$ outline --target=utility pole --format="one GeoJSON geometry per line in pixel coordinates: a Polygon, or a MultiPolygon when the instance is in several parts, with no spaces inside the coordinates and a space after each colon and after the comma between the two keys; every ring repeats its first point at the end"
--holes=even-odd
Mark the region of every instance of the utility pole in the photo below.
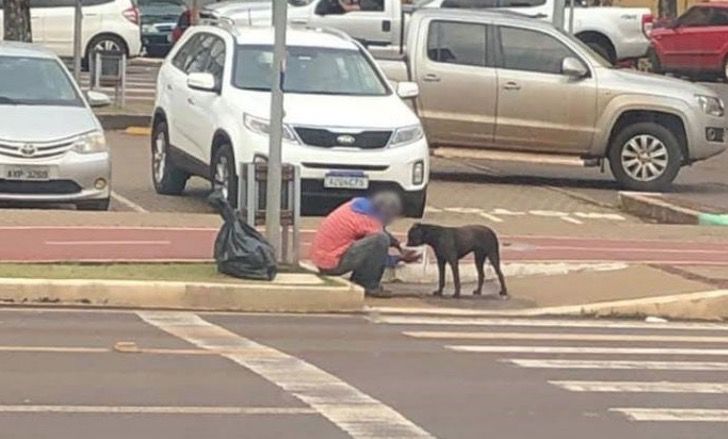
{"type": "MultiPolygon", "coordinates": [[[[75,0],[74,28],[73,53],[73,71],[74,77],[77,82],[80,82],[82,57],[83,57],[82,48],[82,23],[83,19],[82,4],[82,0],[75,0]]],[[[92,55],[93,54],[89,53],[89,62],[92,55]]]]}
{"type": "Polygon", "coordinates": [[[575,1],[577,0],[569,0],[570,10],[568,31],[572,36],[574,32],[574,13],[575,1]]]}
{"type": "Polygon", "coordinates": [[[565,0],[554,0],[553,6],[553,10],[552,21],[553,25],[559,29],[564,29],[564,21],[566,3],[565,0]]]}
{"type": "Polygon", "coordinates": [[[273,58],[274,70],[273,84],[271,88],[270,141],[269,147],[266,198],[266,231],[268,240],[275,249],[279,258],[282,254],[280,221],[282,174],[282,135],[284,111],[283,106],[284,97],[283,86],[285,76],[286,58],[287,0],[273,0],[273,16],[274,38],[273,58]]]}

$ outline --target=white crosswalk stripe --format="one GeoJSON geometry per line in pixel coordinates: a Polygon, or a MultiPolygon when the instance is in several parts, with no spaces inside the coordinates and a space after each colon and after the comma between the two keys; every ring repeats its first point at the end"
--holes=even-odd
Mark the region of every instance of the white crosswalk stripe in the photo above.
{"type": "Polygon", "coordinates": [[[562,369],[593,369],[616,370],[652,370],[675,371],[728,371],[728,362],[704,362],[682,361],[638,361],[616,360],[575,360],[553,359],[503,359],[502,361],[507,362],[525,368],[562,369]]]}
{"type": "Polygon", "coordinates": [[[724,394],[728,393],[728,383],[724,383],[714,382],[710,383],[698,382],[651,382],[629,381],[549,381],[550,384],[575,392],[613,392],[636,393],[693,393],[724,394]]]}
{"type": "Polygon", "coordinates": [[[728,366],[727,325],[722,323],[698,322],[652,322],[620,320],[533,318],[475,315],[449,316],[385,313],[372,314],[369,318],[372,322],[403,327],[402,335],[424,342],[440,342],[443,348],[452,352],[471,355],[487,355],[503,363],[525,369],[541,369],[546,373],[559,375],[545,377],[549,384],[569,392],[600,393],[606,398],[629,394],[660,394],[665,407],[616,407],[609,409],[632,421],[649,422],[698,422],[705,423],[728,422],[728,411],[721,407],[684,408],[685,398],[697,395],[728,395],[728,366]],[[625,375],[631,372],[650,371],[647,380],[625,375]],[[690,357],[672,360],[669,356],[690,357]],[[714,358],[722,360],[726,361],[700,361],[714,358]],[[517,328],[521,330],[507,331],[503,328],[517,328]],[[568,377],[578,371],[579,377],[568,377]],[[522,355],[528,358],[512,358],[522,355]]]}

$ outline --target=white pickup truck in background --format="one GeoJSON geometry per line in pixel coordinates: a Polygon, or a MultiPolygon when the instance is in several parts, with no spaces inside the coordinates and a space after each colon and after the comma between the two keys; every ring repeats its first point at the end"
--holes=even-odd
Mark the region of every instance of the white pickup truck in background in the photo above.
{"type": "MultiPolygon", "coordinates": [[[[400,46],[403,33],[402,20],[408,21],[409,13],[402,12],[422,8],[452,8],[503,9],[550,21],[553,13],[553,0],[420,0],[411,5],[403,6],[401,0],[362,0],[360,10],[345,12],[336,0],[288,0],[288,19],[291,24],[339,29],[368,46],[400,46]]],[[[650,44],[646,35],[652,24],[652,16],[649,8],[601,7],[580,7],[575,7],[574,22],[574,32],[577,37],[612,63],[622,60],[644,57],[650,44]]],[[[272,16],[271,0],[236,0],[210,4],[201,10],[200,15],[203,19],[231,18],[238,23],[269,24],[272,16]]],[[[565,22],[569,23],[570,8],[566,8],[565,22]]]]}
{"type": "MultiPolygon", "coordinates": [[[[573,31],[574,35],[612,63],[622,60],[635,59],[645,56],[649,45],[648,35],[653,23],[653,17],[649,8],[625,7],[591,7],[583,6],[577,1],[574,10],[573,31]]],[[[554,0],[419,0],[414,2],[417,8],[458,8],[481,9],[499,9],[508,10],[552,22],[554,0]]],[[[568,6],[565,10],[565,26],[567,30],[572,8],[568,6]]]]}

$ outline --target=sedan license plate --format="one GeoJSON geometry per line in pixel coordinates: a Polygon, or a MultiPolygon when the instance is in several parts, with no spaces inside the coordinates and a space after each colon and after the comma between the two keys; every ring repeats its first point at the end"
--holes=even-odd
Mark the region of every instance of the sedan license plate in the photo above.
{"type": "Polygon", "coordinates": [[[3,174],[3,178],[9,180],[32,181],[45,181],[50,180],[51,176],[49,167],[39,167],[17,166],[5,166],[3,174]]]}
{"type": "Polygon", "coordinates": [[[324,179],[324,188],[337,189],[351,189],[366,190],[369,186],[369,181],[367,176],[362,174],[339,174],[334,173],[330,174],[327,174],[324,179]]]}

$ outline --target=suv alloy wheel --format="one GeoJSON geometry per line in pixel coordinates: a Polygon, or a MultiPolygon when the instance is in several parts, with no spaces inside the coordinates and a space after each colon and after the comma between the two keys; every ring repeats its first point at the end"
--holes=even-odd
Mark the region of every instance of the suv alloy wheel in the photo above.
{"type": "Polygon", "coordinates": [[[171,160],[168,154],[169,148],[169,138],[167,124],[165,121],[160,121],[155,126],[152,135],[151,148],[152,158],[151,162],[152,168],[152,176],[155,189],[157,193],[167,195],[179,195],[184,191],[189,174],[177,168],[171,160]]]}
{"type": "Polygon", "coordinates": [[[679,142],[672,132],[660,124],[653,122],[639,122],[625,127],[613,139],[609,152],[609,161],[612,172],[620,184],[629,190],[646,191],[662,191],[667,189],[678,173],[683,159],[679,142]]]}
{"type": "Polygon", "coordinates": [[[236,174],[234,154],[232,148],[229,144],[224,144],[218,148],[212,160],[210,172],[211,176],[210,180],[212,184],[213,191],[220,191],[225,198],[229,201],[232,206],[236,208],[238,203],[238,179],[236,174]]]}

